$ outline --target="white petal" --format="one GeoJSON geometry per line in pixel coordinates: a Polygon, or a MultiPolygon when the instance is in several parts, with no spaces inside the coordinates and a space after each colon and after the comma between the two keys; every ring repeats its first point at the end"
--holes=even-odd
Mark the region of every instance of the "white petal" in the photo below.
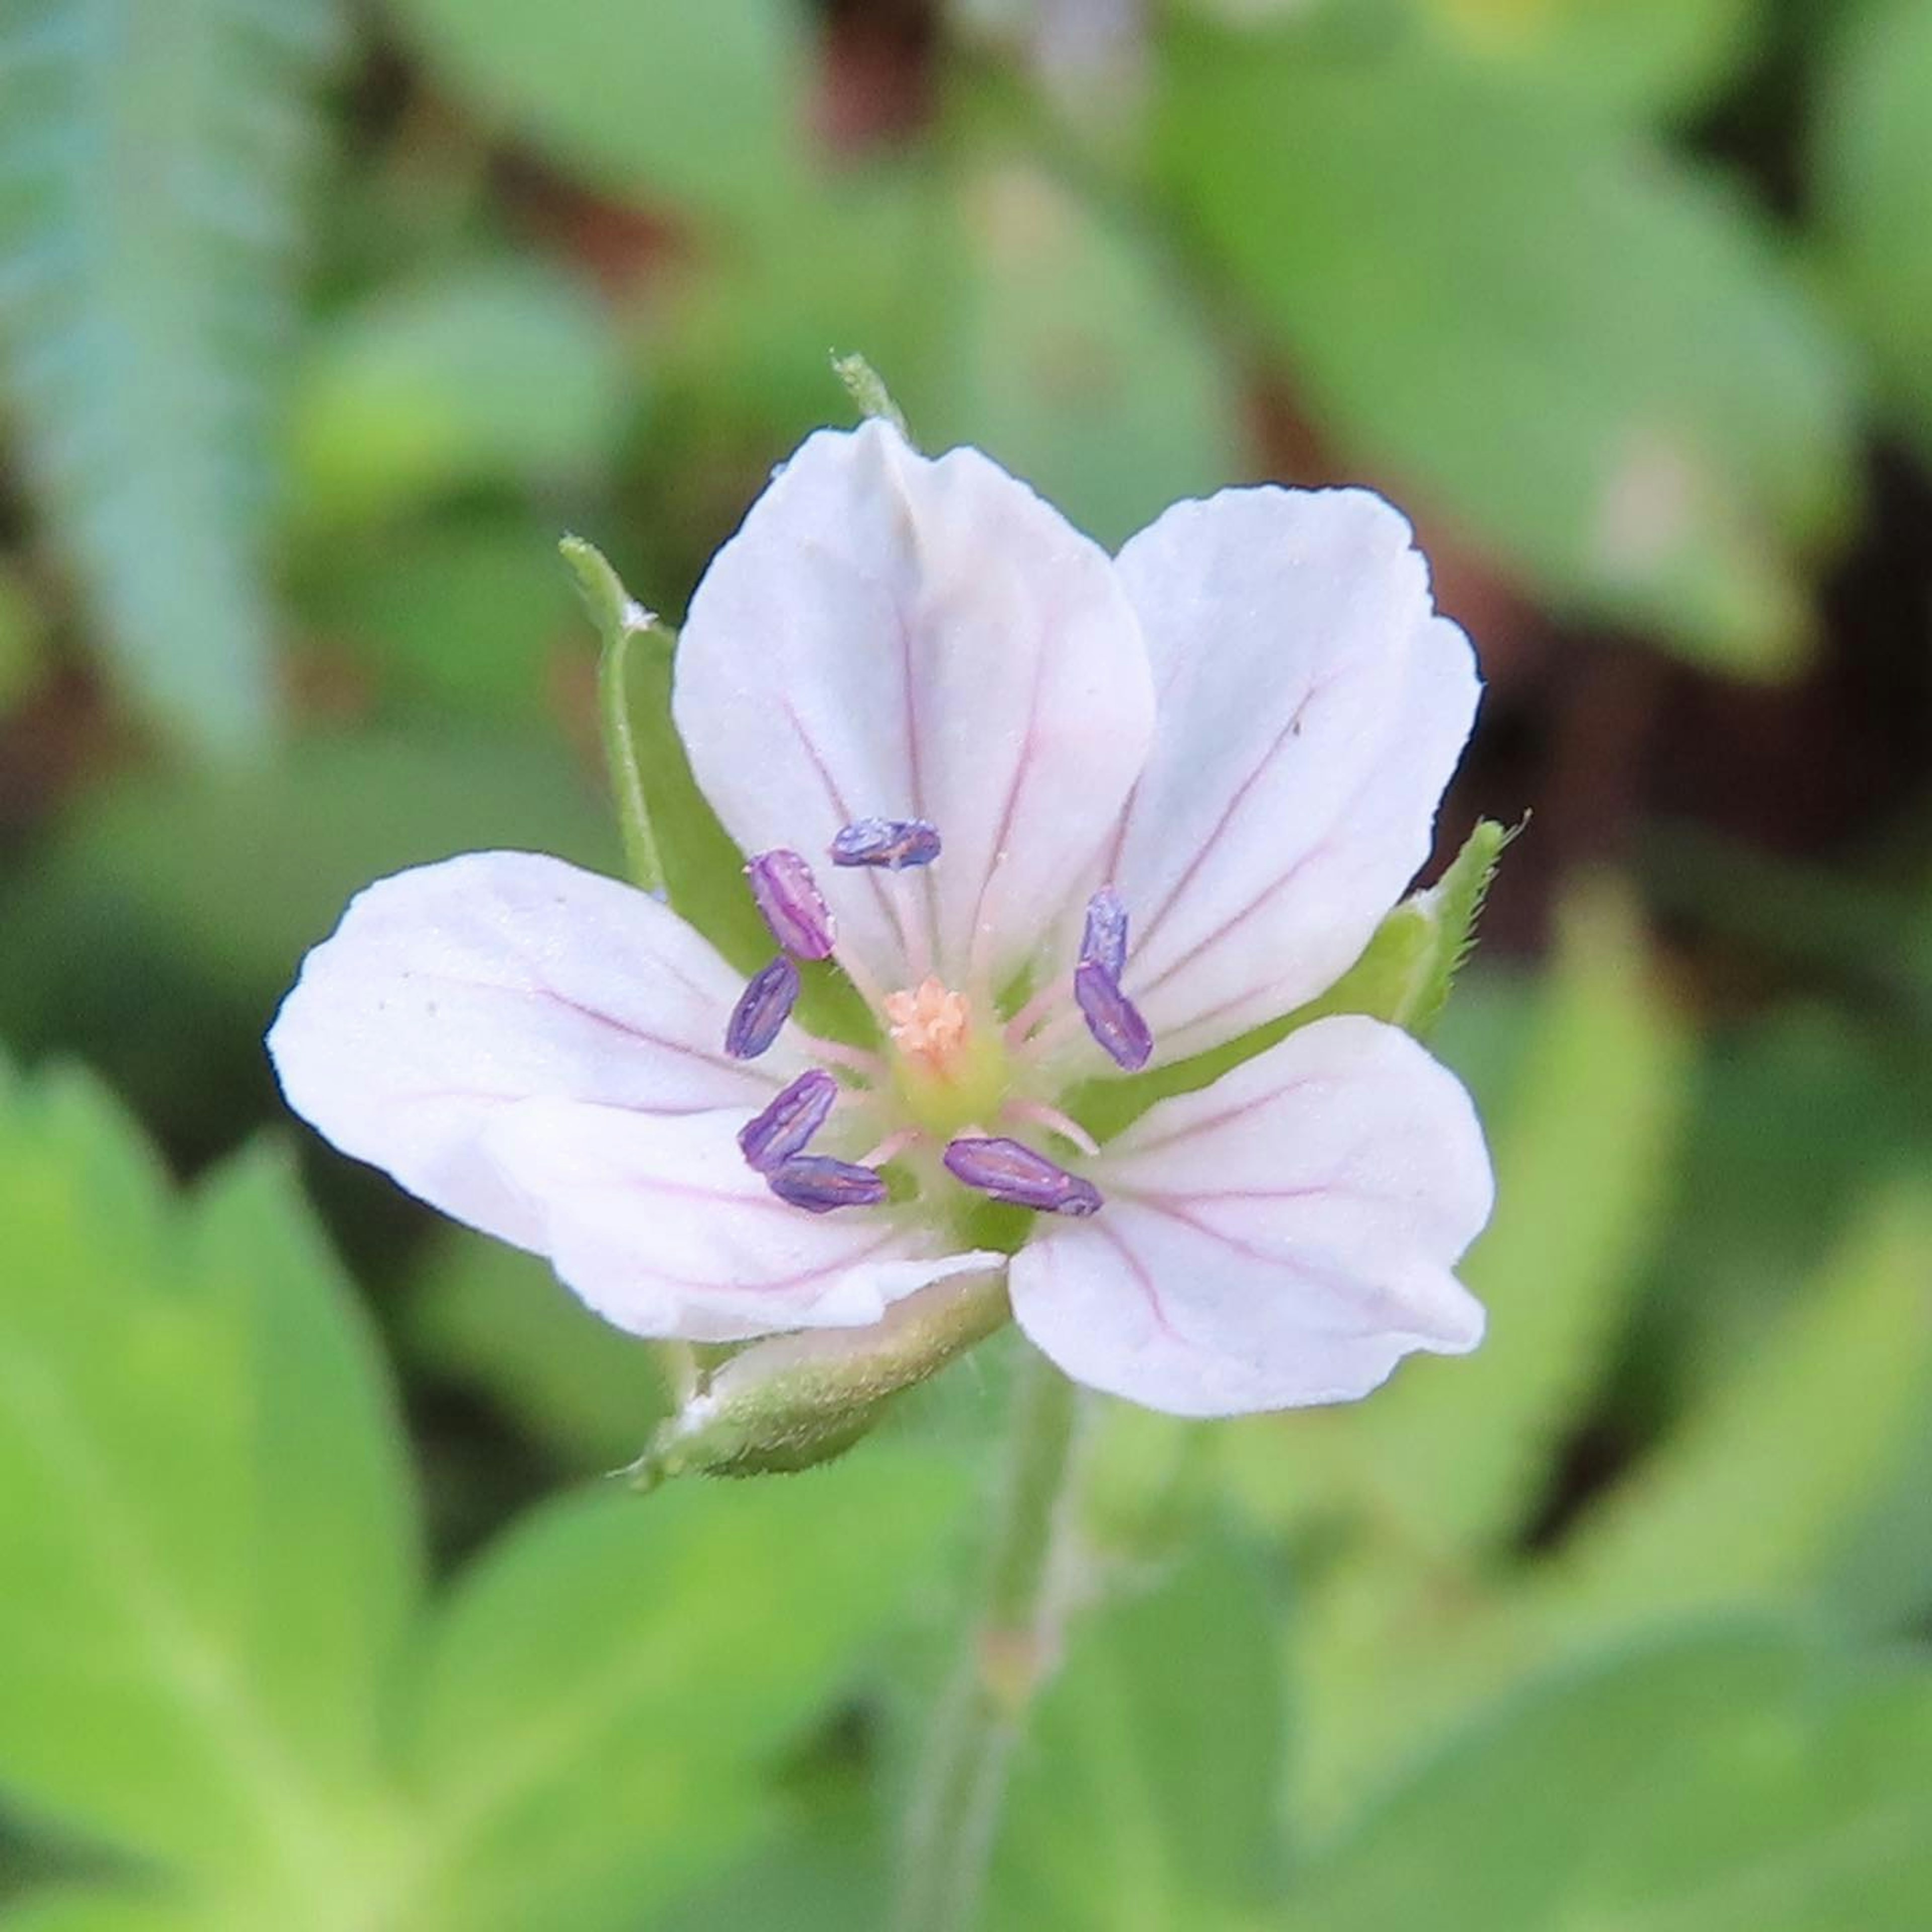
{"type": "Polygon", "coordinates": [[[920,1230],[885,1209],[848,1209],[818,1216],[781,1202],[744,1161],[734,1139],[742,1113],[667,1118],[573,1102],[538,1100],[503,1111],[488,1132],[488,1152],[542,1221],[541,1245],[565,1283],[607,1320],[638,1334],[722,1341],[808,1327],[854,1328],[878,1322],[890,1305],[932,1282],[1000,1265],[998,1254],[929,1255],[920,1230]]]}
{"type": "Polygon", "coordinates": [[[1189,1415],[1220,1415],[1349,1400],[1372,1389],[1410,1350],[1463,1353],[1481,1339],[1483,1312],[1450,1271],[1489,1218],[1493,1186],[1480,1127],[1456,1079],[1400,1030],[1364,1018],[1318,1021],[1199,1091],[1159,1103],[1119,1138],[1093,1171],[1106,1203],[1090,1220],[1042,1225],[1014,1259],[1010,1281],[1018,1324],[1070,1376],[1154,1408],[1189,1415]]]}
{"type": "Polygon", "coordinates": [[[976,451],[962,448],[929,460],[877,421],[853,433],[821,432],[806,441],[718,555],[694,596],[677,656],[674,709],[698,779],[727,828],[746,850],[791,847],[814,863],[841,922],[841,950],[890,986],[909,983],[933,964],[952,983],[1002,980],[1054,923],[1108,834],[1144,757],[1152,730],[1151,681],[1136,620],[1109,560],[1028,489],[976,451]],[[868,816],[933,820],[944,843],[938,862],[916,873],[830,872],[825,850],[842,824],[868,816]]]}
{"type": "Polygon", "coordinates": [[[1468,734],[1479,692],[1471,650],[1461,630],[1432,613],[1426,567],[1402,518],[1378,496],[1359,490],[1310,492],[1266,487],[1178,504],[1124,548],[1118,568],[1138,612],[1156,680],[1158,726],[1154,748],[1119,831],[1110,873],[1130,912],[1132,950],[1123,982],[1153,1028],[1159,1060],[1192,1054],[1283,1013],[1324,990],[1352,962],[1429,854],[1437,805],[1468,734]]]}
{"type": "Polygon", "coordinates": [[[385,1168],[406,1189],[452,1216],[526,1248],[542,1246],[540,1222],[480,1153],[480,1136],[506,1105],[536,1096],[566,1098],[672,1114],[760,1108],[801,1064],[784,1042],[752,1066],[724,1056],[722,1034],[742,982],[704,940],[662,905],[632,888],[539,854],[473,854],[381,880],[354,898],[334,934],[309,954],[268,1038],[288,1103],[343,1151],[385,1168]]]}

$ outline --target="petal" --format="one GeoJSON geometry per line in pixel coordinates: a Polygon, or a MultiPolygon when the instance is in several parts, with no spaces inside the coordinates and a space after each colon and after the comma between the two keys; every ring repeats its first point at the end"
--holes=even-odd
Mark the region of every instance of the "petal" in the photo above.
{"type": "Polygon", "coordinates": [[[1314,1022],[1203,1090],[1156,1105],[1110,1147],[1094,1172],[1106,1204],[1090,1220],[1042,1226],[1013,1261],[1010,1288],[1016,1319],[1038,1346],[1075,1378],[1157,1409],[1190,1416],[1228,1414],[1353,1399],[1373,1388],[1410,1350],[1463,1353],[1481,1339],[1483,1311],[1449,1271],[1489,1218],[1493,1186],[1482,1134],[1468,1098],[1456,1078],[1397,1028],[1347,1016],[1314,1022]]]}
{"type": "Polygon", "coordinates": [[[931,1256],[919,1228],[885,1210],[857,1210],[820,1216],[785,1204],[745,1162],[735,1138],[742,1117],[732,1113],[671,1118],[566,1101],[533,1100],[502,1111],[487,1131],[488,1150],[504,1178],[525,1198],[560,1278],[592,1308],[616,1325],[638,1334],[718,1342],[810,1327],[854,1328],[878,1322],[889,1306],[928,1283],[1000,1265],[1000,1256],[976,1252],[931,1256]]]}
{"type": "Polygon", "coordinates": [[[953,986],[1002,982],[1052,925],[1100,850],[1143,762],[1152,730],[1152,684],[1136,623],[1109,559],[1022,484],[970,448],[927,460],[875,421],[852,433],[822,431],[806,441],[716,558],[694,596],[678,654],[673,707],[698,779],[728,830],[748,853],[788,846],[817,866],[842,826],[867,817],[933,821],[944,844],[937,862],[910,874],[820,873],[839,920],[840,952],[892,988],[936,970],[953,986]]]}
{"type": "Polygon", "coordinates": [[[1125,547],[1118,566],[1140,616],[1157,685],[1157,734],[1146,768],[1123,817],[1109,874],[1130,914],[1132,950],[1122,985],[1153,1029],[1159,1060],[1197,1053],[1292,1009],[1324,989],[1353,962],[1430,853],[1437,805],[1468,734],[1479,692],[1469,643],[1456,625],[1433,615],[1426,567],[1402,518],[1376,495],[1359,490],[1311,492],[1266,487],[1178,505],[1125,547]]]}
{"type": "Polygon", "coordinates": [[[802,1064],[783,1042],[754,1066],[727,1058],[722,1041],[740,980],[702,938],[662,905],[634,889],[538,854],[498,852],[470,854],[381,880],[354,898],[334,935],[311,951],[269,1034],[268,1045],[289,1104],[344,1152],[385,1168],[404,1186],[448,1214],[526,1248],[542,1246],[539,1224],[479,1150],[489,1121],[508,1104],[542,1095],[670,1114],[761,1108],[802,1064]]]}

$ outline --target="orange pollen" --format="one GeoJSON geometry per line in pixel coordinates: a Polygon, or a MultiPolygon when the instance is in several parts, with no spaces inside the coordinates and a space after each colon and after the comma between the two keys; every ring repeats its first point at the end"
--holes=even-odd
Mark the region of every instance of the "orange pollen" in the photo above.
{"type": "Polygon", "coordinates": [[[941,1071],[958,1055],[969,1032],[970,1008],[964,995],[946,988],[937,977],[928,976],[915,988],[898,991],[888,994],[884,1003],[891,1041],[902,1054],[924,1061],[935,1072],[941,1071]]]}

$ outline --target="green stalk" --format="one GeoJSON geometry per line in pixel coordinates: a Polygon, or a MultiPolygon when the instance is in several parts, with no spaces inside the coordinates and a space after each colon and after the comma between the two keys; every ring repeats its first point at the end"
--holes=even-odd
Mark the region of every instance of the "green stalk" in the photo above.
{"type": "Polygon", "coordinates": [[[1029,1349],[1018,1370],[1004,1484],[996,1515],[980,1611],[936,1712],[915,1778],[903,1836],[895,1932],[965,1932],[975,1923],[996,1838],[1011,1753],[1023,1732],[1035,1692],[1054,1663],[1052,1574],[1064,1522],[1077,1431],[1077,1390],[1046,1358],[1029,1349]]]}

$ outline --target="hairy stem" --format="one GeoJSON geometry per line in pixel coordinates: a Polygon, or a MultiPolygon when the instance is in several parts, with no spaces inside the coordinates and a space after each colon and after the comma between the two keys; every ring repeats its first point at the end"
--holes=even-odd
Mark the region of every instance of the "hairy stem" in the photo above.
{"type": "Polygon", "coordinates": [[[1076,1444],[1078,1397],[1075,1387],[1044,1357],[1030,1349],[1018,1372],[1006,1469],[995,1519],[979,1612],[938,1708],[917,1768],[902,1845],[896,1932],[964,1932],[975,1922],[996,1837],[1011,1751],[1022,1733],[1034,1694],[1054,1662],[1052,1583],[1076,1444]]]}

